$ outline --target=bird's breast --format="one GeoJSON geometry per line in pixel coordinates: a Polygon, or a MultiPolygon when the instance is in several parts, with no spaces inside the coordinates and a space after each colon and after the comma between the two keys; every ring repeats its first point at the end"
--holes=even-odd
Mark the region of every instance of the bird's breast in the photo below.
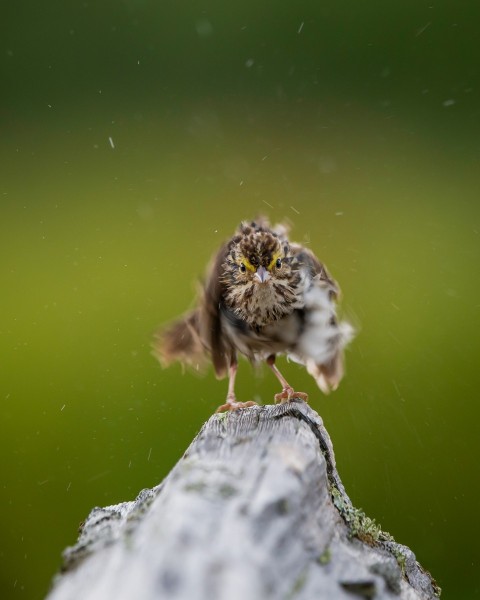
{"type": "Polygon", "coordinates": [[[263,327],[251,326],[227,309],[222,312],[222,329],[232,345],[241,353],[252,359],[267,356],[271,354],[284,353],[293,349],[303,329],[304,315],[303,310],[294,310],[289,314],[263,327]]]}
{"type": "Polygon", "coordinates": [[[226,304],[230,310],[250,327],[256,329],[262,329],[282,319],[297,309],[303,308],[303,293],[299,290],[293,291],[288,284],[270,280],[264,283],[249,283],[245,285],[233,287],[226,296],[226,304]]]}

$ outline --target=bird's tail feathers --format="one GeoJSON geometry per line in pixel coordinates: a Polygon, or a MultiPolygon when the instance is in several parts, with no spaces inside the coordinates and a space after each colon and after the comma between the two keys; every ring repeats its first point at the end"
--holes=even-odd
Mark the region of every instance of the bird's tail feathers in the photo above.
{"type": "Polygon", "coordinates": [[[204,364],[205,360],[205,351],[200,337],[199,316],[199,310],[194,310],[185,315],[183,319],[175,322],[166,328],[162,328],[155,334],[152,346],[152,353],[160,362],[165,367],[175,361],[178,361],[185,365],[192,367],[195,371],[200,371],[204,364]]]}

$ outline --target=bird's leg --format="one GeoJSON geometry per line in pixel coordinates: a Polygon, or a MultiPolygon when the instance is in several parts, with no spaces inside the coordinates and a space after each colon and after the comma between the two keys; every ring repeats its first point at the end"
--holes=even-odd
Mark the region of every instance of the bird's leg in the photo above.
{"type": "Polygon", "coordinates": [[[257,405],[257,403],[252,401],[242,402],[237,402],[234,390],[235,381],[236,373],[238,368],[238,364],[235,359],[231,364],[229,370],[229,382],[226,403],[222,405],[217,408],[216,413],[226,411],[230,411],[257,405]]]}
{"type": "Polygon", "coordinates": [[[266,361],[268,365],[272,370],[275,375],[281,384],[283,389],[281,393],[277,394],[276,393],[274,397],[276,402],[283,403],[288,402],[294,398],[298,398],[305,401],[308,401],[308,394],[301,392],[296,392],[288,383],[275,364],[275,355],[270,355],[266,361]]]}

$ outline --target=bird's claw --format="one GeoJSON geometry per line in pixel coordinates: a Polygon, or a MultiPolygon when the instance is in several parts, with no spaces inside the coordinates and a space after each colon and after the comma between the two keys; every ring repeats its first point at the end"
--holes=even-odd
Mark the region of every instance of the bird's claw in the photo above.
{"type": "Polygon", "coordinates": [[[243,408],[247,408],[253,406],[258,406],[258,403],[252,401],[242,402],[238,402],[235,400],[231,400],[227,399],[227,403],[224,404],[218,407],[215,412],[219,413],[227,411],[235,411],[243,408]]]}
{"type": "Polygon", "coordinates": [[[288,387],[283,389],[282,393],[275,394],[274,398],[276,403],[281,403],[281,404],[289,402],[296,398],[305,401],[303,402],[308,402],[308,394],[301,392],[297,392],[290,387],[288,387]]]}

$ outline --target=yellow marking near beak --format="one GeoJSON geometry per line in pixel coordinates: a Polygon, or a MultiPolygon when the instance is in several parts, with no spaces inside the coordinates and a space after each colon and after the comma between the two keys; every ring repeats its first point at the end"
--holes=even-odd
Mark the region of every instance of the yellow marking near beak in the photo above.
{"type": "Polygon", "coordinates": [[[256,271],[255,267],[253,266],[247,258],[243,258],[240,262],[240,264],[243,264],[249,271],[254,272],[256,271]]]}
{"type": "Polygon", "coordinates": [[[271,261],[268,266],[268,270],[270,270],[274,267],[277,260],[277,259],[281,257],[282,253],[280,250],[279,252],[275,253],[271,261]]]}

